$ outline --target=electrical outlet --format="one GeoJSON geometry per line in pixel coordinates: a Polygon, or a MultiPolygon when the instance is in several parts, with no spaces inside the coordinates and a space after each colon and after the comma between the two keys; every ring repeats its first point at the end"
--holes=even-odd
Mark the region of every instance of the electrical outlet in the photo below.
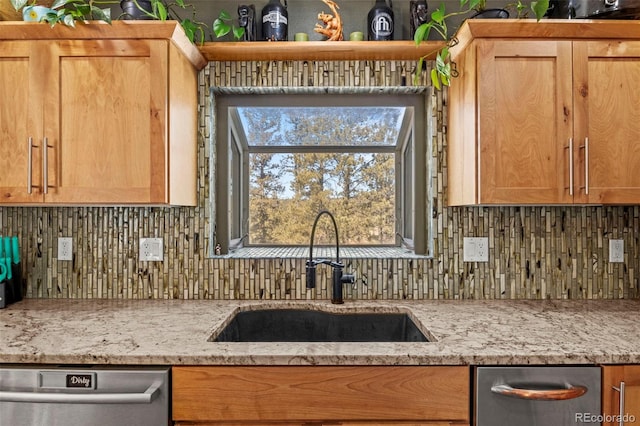
{"type": "Polygon", "coordinates": [[[141,238],[140,243],[139,260],[144,261],[163,261],[163,238],[141,238]]]}
{"type": "Polygon", "coordinates": [[[613,263],[617,263],[624,262],[624,240],[620,239],[610,239],[609,242],[609,262],[613,263]]]}
{"type": "Polygon", "coordinates": [[[70,237],[58,237],[58,261],[73,261],[73,239],[70,237]]]}
{"type": "Polygon", "coordinates": [[[463,262],[488,262],[488,250],[489,252],[488,243],[488,237],[464,237],[463,242],[463,262]]]}

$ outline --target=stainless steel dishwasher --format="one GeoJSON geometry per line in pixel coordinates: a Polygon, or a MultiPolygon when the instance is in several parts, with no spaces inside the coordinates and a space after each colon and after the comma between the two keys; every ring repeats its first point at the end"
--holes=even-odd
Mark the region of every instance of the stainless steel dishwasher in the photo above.
{"type": "Polygon", "coordinates": [[[0,425],[23,426],[127,426],[159,426],[168,425],[170,420],[169,368],[146,368],[142,369],[120,368],[77,368],[42,366],[25,367],[21,366],[0,367],[0,425]]]}
{"type": "Polygon", "coordinates": [[[601,424],[601,367],[545,366],[527,366],[525,367],[478,367],[475,386],[475,402],[476,426],[565,426],[588,425],[593,426],[601,424]]]}

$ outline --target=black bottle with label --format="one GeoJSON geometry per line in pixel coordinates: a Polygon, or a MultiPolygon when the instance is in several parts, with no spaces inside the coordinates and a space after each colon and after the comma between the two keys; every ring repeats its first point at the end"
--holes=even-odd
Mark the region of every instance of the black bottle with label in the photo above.
{"type": "Polygon", "coordinates": [[[375,40],[380,41],[393,40],[394,24],[394,16],[392,8],[386,4],[386,0],[376,0],[375,4],[368,14],[368,40],[375,40]]]}
{"type": "Polygon", "coordinates": [[[269,41],[287,41],[288,21],[288,13],[286,7],[281,4],[279,0],[269,0],[269,2],[262,10],[262,39],[269,41]]]}

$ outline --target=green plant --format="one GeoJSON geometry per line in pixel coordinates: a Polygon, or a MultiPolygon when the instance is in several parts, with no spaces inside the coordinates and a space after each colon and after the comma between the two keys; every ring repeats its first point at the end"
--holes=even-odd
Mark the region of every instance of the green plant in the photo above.
{"type": "Polygon", "coordinates": [[[164,0],[150,0],[151,6],[151,10],[147,10],[140,5],[137,0],[131,0],[137,5],[138,9],[151,18],[156,20],[165,21],[169,19],[179,21],[186,35],[192,43],[198,41],[204,43],[205,31],[208,27],[205,23],[196,20],[196,9],[194,5],[181,0],[168,1],[164,0]],[[183,11],[190,11],[190,17],[184,19],[182,16],[183,11]]]}
{"type": "MultiPolygon", "coordinates": [[[[486,7],[486,0],[460,0],[460,10],[453,12],[446,12],[444,3],[441,3],[439,7],[431,13],[430,20],[417,28],[413,38],[416,45],[420,44],[423,40],[428,40],[431,30],[435,31],[447,42],[445,46],[436,52],[435,61],[435,66],[432,70],[430,75],[433,86],[440,90],[441,85],[450,86],[451,76],[455,77],[457,72],[452,64],[449,50],[455,43],[454,39],[449,37],[447,24],[447,20],[455,16],[466,15],[470,15],[482,10],[486,7]]],[[[506,6],[515,9],[519,18],[526,17],[530,9],[538,21],[542,18],[549,8],[549,0],[537,0],[531,1],[528,6],[520,0],[515,3],[512,3],[506,6]]],[[[417,80],[419,73],[423,68],[424,59],[431,54],[428,54],[419,58],[413,80],[417,80]]]]}
{"type": "Polygon", "coordinates": [[[48,22],[52,27],[59,23],[69,26],[74,27],[76,21],[82,21],[95,19],[111,23],[110,8],[99,8],[98,5],[105,4],[114,3],[114,1],[108,0],[104,1],[84,0],[57,0],[49,7],[36,5],[35,3],[27,4],[27,0],[11,0],[12,5],[16,11],[22,11],[24,21],[39,22],[48,22]]]}
{"type": "MultiPolygon", "coordinates": [[[[59,23],[75,28],[76,21],[99,20],[110,23],[112,20],[109,7],[103,8],[98,6],[119,4],[119,0],[56,0],[51,7],[40,6],[34,3],[28,4],[28,0],[11,0],[13,7],[18,11],[22,11],[24,21],[49,23],[52,27],[59,23]]],[[[164,21],[169,19],[179,21],[190,41],[194,42],[198,41],[203,42],[207,25],[195,19],[196,10],[194,5],[185,3],[185,0],[168,1],[164,0],[150,0],[151,10],[144,9],[137,0],[133,0],[139,10],[153,19],[164,21]],[[190,11],[190,16],[184,19],[181,15],[185,11],[190,11]]]]}
{"type": "Polygon", "coordinates": [[[238,40],[242,38],[245,32],[245,27],[237,27],[232,24],[232,18],[228,12],[222,9],[217,19],[214,20],[212,28],[215,35],[218,38],[222,37],[232,31],[234,38],[238,40]]]}

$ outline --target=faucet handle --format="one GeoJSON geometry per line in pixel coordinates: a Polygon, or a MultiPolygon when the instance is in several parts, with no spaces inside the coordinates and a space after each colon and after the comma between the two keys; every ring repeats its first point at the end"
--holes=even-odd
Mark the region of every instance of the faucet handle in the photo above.
{"type": "Polygon", "coordinates": [[[355,274],[343,274],[341,278],[341,282],[344,284],[355,284],[355,274]]]}
{"type": "Polygon", "coordinates": [[[312,289],[316,287],[316,264],[313,262],[307,261],[306,264],[306,288],[308,289],[312,289]]]}

